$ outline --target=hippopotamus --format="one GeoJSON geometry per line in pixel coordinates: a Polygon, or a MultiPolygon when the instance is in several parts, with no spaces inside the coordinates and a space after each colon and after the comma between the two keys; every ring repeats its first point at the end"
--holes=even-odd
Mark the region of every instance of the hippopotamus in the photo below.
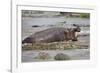
{"type": "Polygon", "coordinates": [[[74,28],[70,28],[58,27],[54,27],[56,28],[51,28],[47,29],[37,32],[36,33],[31,35],[23,40],[22,43],[22,44],[27,43],[32,43],[30,44],[39,43],[47,43],[54,42],[67,41],[72,40],[73,41],[77,41],[77,39],[76,32],[80,32],[80,28],[78,27],[74,28]]]}

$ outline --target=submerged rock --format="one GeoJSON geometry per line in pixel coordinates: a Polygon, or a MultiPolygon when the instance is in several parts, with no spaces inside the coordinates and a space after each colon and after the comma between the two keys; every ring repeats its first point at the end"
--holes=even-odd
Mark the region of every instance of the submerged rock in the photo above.
{"type": "Polygon", "coordinates": [[[56,60],[70,60],[70,57],[67,55],[62,53],[58,53],[54,58],[56,60]]]}

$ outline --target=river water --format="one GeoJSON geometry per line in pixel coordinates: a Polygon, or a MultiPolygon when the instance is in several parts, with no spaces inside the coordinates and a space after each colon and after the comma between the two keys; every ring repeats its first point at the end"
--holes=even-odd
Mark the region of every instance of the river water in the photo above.
{"type": "Polygon", "coordinates": [[[44,60],[39,59],[35,59],[35,58],[38,54],[40,52],[45,52],[49,54],[50,54],[50,56],[51,58],[47,60],[44,61],[55,61],[54,60],[54,56],[59,53],[62,53],[68,55],[70,58],[70,60],[89,60],[90,58],[90,53],[89,49],[75,49],[71,50],[55,50],[57,51],[53,50],[43,50],[45,51],[41,50],[37,51],[35,50],[31,51],[33,50],[29,51],[23,51],[22,56],[22,62],[33,62],[42,61],[44,60]]]}
{"type": "MultiPolygon", "coordinates": [[[[43,18],[45,17],[40,18],[36,17],[37,18],[27,17],[23,17],[22,20],[22,40],[34,33],[42,30],[54,27],[72,27],[72,24],[77,24],[81,26],[81,32],[78,34],[89,34],[89,35],[85,36],[82,36],[77,39],[80,41],[85,43],[83,44],[88,44],[89,46],[90,42],[90,36],[89,37],[90,34],[88,33],[90,33],[89,30],[90,32],[90,27],[88,26],[90,23],[89,19],[85,18],[74,18],[58,17],[49,17],[49,18],[47,17],[43,18]],[[31,27],[35,25],[37,25],[40,27],[31,27]],[[83,25],[85,26],[87,27],[83,27],[83,25]]],[[[77,49],[73,50],[69,50],[59,51],[51,50],[53,51],[49,50],[50,51],[46,50],[44,51],[48,53],[52,55],[50,56],[53,56],[58,53],[61,52],[66,54],[70,56],[71,60],[77,60],[86,59],[90,59],[90,50],[88,49],[77,49]]],[[[38,61],[33,58],[41,51],[34,51],[30,50],[32,51],[22,51],[22,62],[31,62],[38,61]]]]}

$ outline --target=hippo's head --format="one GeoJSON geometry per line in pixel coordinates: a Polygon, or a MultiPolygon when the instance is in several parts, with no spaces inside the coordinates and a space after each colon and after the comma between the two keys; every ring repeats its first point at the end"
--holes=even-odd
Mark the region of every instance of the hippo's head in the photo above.
{"type": "Polygon", "coordinates": [[[80,32],[81,30],[79,26],[78,26],[74,28],[70,28],[66,30],[68,31],[64,31],[66,41],[67,40],[78,41],[77,38],[77,32],[80,32]]]}
{"type": "Polygon", "coordinates": [[[81,30],[79,26],[75,27],[77,28],[73,28],[73,31],[78,32],[82,31],[81,30]]]}

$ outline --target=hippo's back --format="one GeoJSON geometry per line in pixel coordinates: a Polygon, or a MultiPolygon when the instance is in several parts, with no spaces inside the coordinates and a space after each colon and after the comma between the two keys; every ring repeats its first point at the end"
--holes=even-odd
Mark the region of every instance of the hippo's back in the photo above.
{"type": "Polygon", "coordinates": [[[66,29],[67,28],[62,28],[58,27],[60,28],[51,28],[38,32],[37,32],[34,34],[30,36],[34,37],[36,42],[54,42],[64,40],[64,32],[66,29]]]}
{"type": "Polygon", "coordinates": [[[66,28],[62,28],[58,27],[60,28],[51,28],[41,31],[35,33],[34,35],[38,37],[38,36],[42,37],[42,36],[55,34],[63,32],[67,29],[66,28]]]}

